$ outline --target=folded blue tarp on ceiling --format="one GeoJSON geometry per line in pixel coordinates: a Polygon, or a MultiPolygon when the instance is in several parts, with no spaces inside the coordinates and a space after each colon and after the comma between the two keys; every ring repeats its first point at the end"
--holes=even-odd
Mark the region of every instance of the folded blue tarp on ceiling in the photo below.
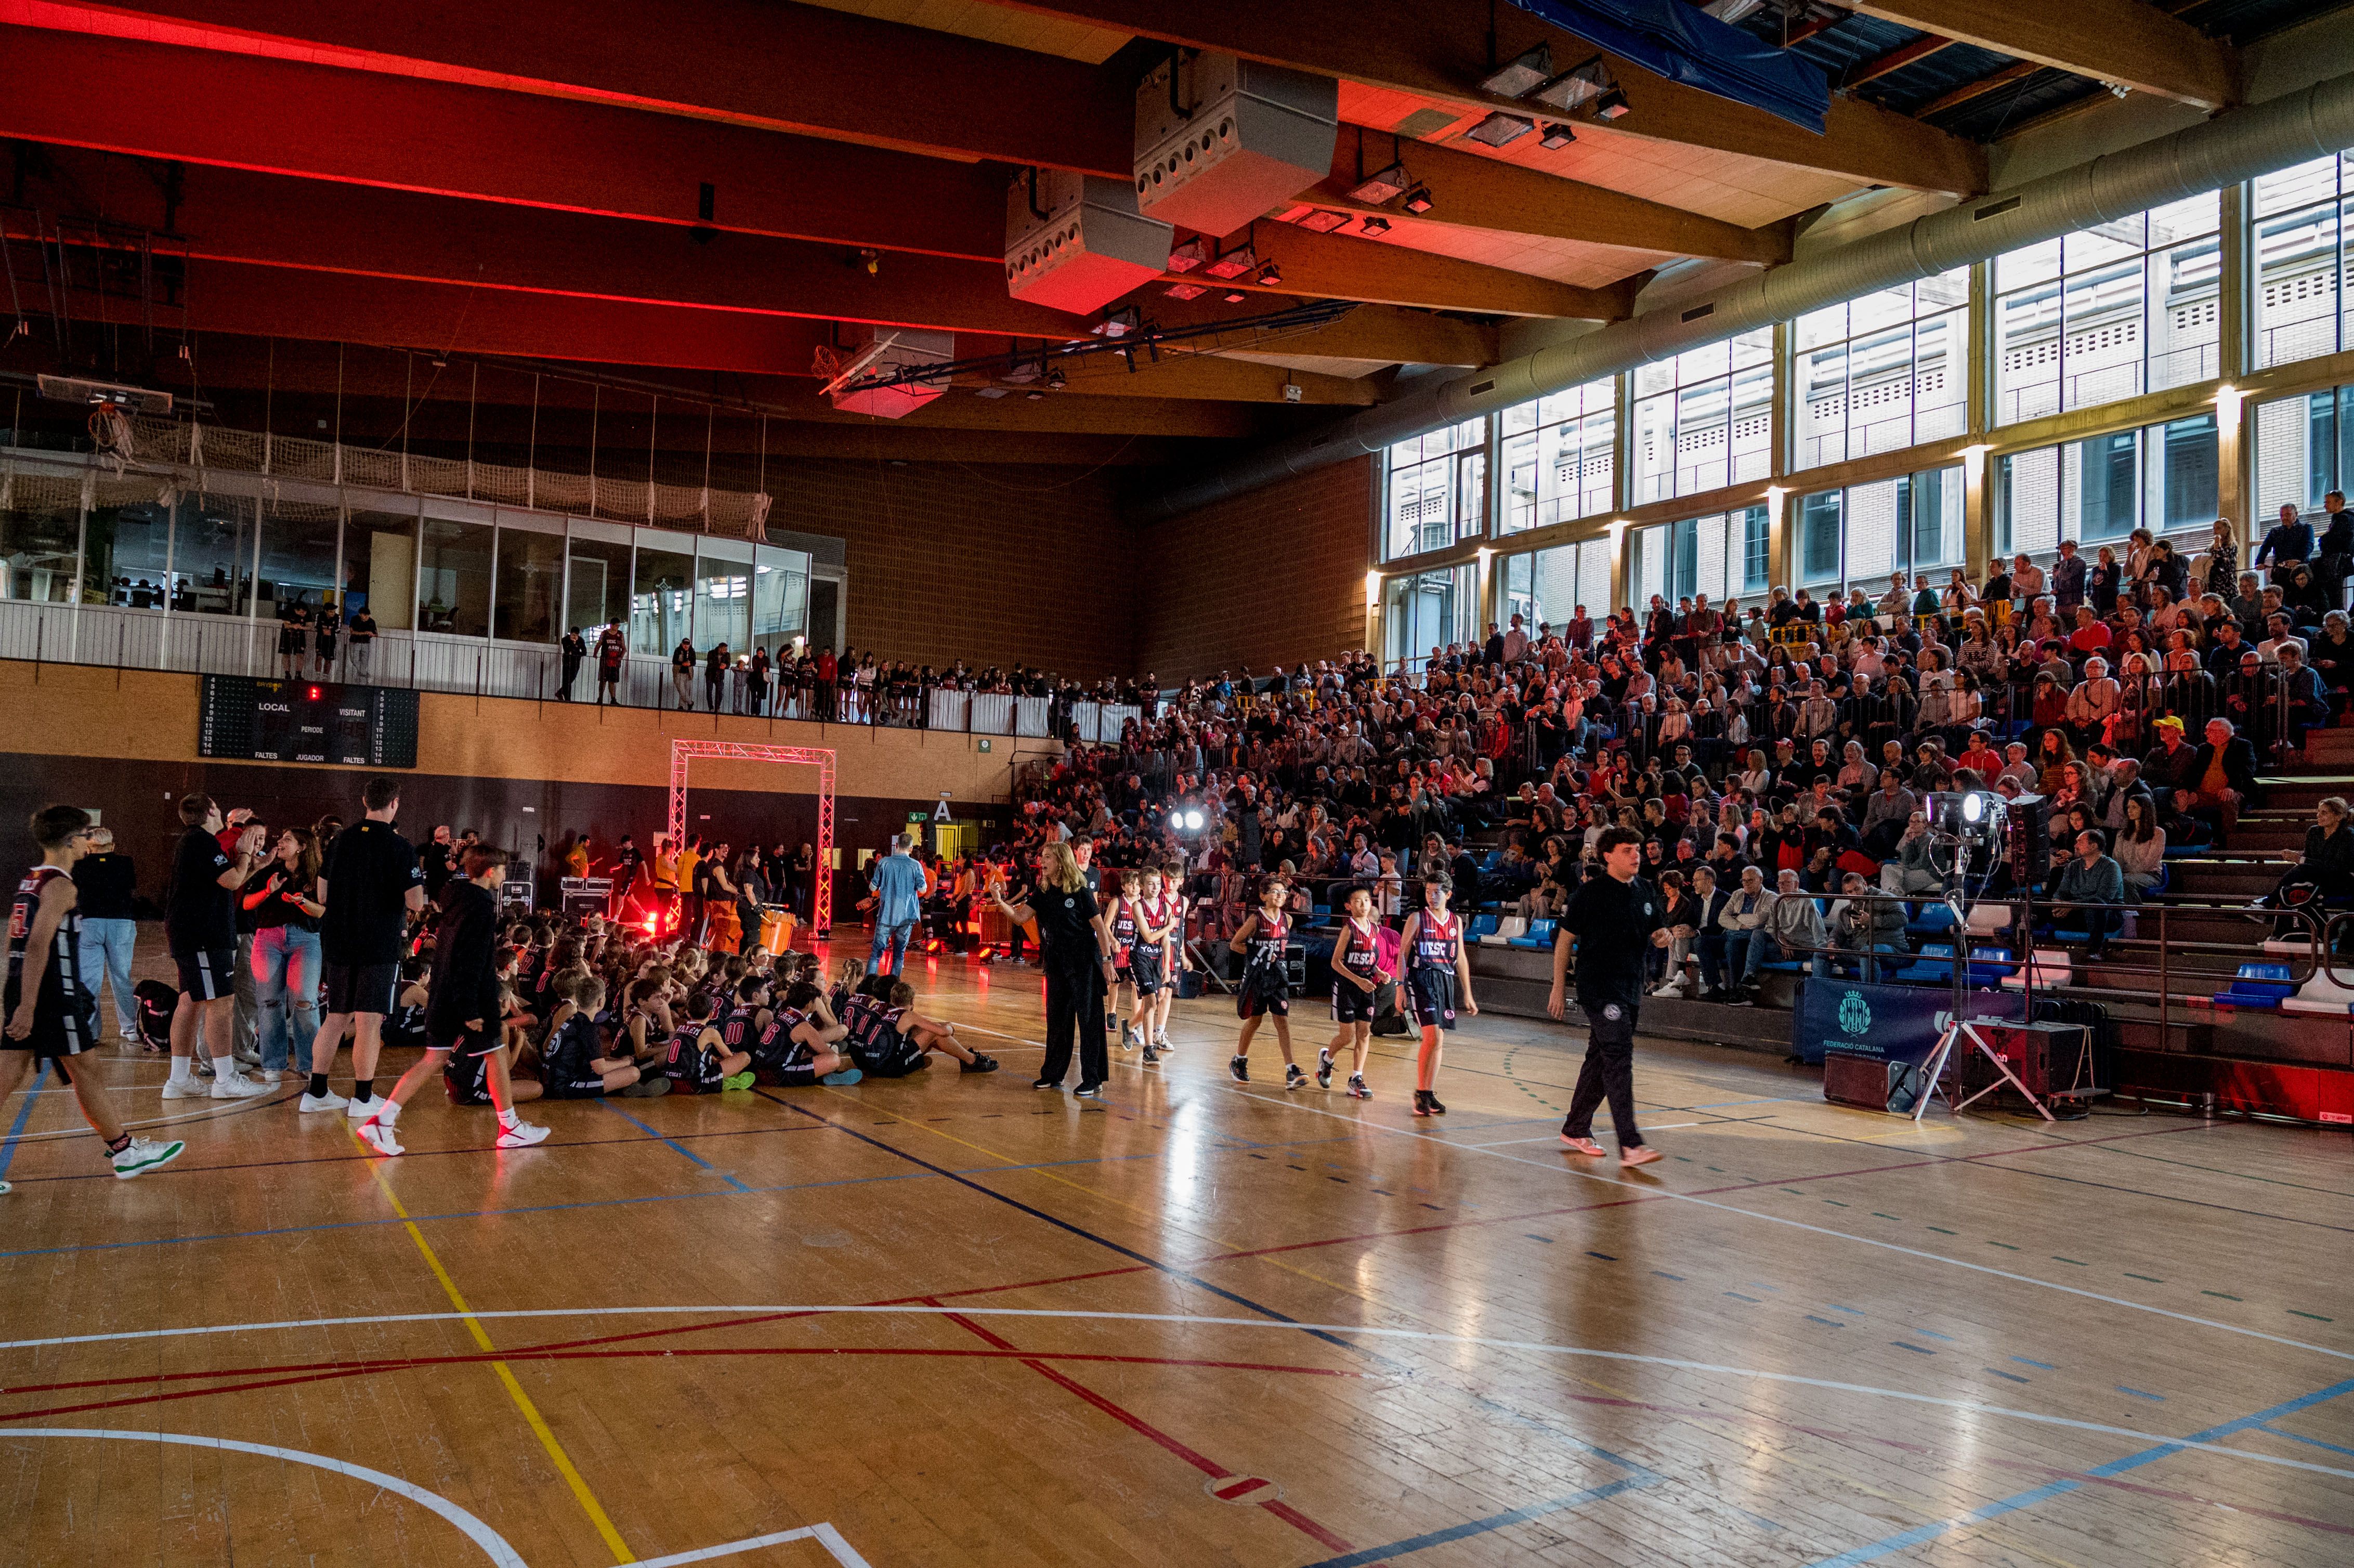
{"type": "Polygon", "coordinates": [[[1814,64],[1680,0],[1511,0],[1515,5],[1612,54],[1668,79],[1762,110],[1819,134],[1825,128],[1829,100],[1828,79],[1814,64]]]}

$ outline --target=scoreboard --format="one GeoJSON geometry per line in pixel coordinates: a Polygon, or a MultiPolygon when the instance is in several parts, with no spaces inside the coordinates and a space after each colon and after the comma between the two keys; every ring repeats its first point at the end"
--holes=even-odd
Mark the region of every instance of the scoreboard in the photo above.
{"type": "Polygon", "coordinates": [[[416,767],[419,702],[414,690],[207,674],[202,679],[198,749],[200,757],[293,763],[323,763],[397,768],[416,767]]]}

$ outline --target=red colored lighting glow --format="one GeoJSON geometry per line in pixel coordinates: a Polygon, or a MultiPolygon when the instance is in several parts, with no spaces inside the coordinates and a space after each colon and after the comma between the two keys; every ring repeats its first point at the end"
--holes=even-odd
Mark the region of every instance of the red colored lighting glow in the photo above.
{"type": "Polygon", "coordinates": [[[315,685],[309,687],[309,698],[314,702],[322,697],[322,687],[315,685]]]}

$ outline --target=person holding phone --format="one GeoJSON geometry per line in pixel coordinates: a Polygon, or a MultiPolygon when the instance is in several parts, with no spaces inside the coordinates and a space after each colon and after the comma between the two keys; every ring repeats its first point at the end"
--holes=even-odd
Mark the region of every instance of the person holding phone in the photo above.
{"type": "Polygon", "coordinates": [[[256,997],[260,1065],[254,1076],[273,1085],[291,1064],[301,1075],[309,1075],[317,1027],[316,1000],[320,988],[320,942],[317,924],[326,908],[319,895],[320,856],[315,835],[307,828],[288,828],[279,836],[270,860],[249,876],[242,891],[241,906],[251,929],[250,972],[256,997]]]}
{"type": "Polygon", "coordinates": [[[164,922],[168,948],[177,968],[180,996],[171,1026],[172,1065],[163,1098],[246,1098],[268,1093],[268,1086],[240,1073],[233,1054],[234,994],[239,968],[235,895],[252,874],[265,830],[258,823],[245,823],[228,849],[221,842],[228,822],[210,796],[193,792],[182,798],[177,808],[185,831],[176,852],[164,922]],[[195,1075],[193,1056],[200,1039],[212,1067],[213,1082],[207,1086],[195,1075]]]}

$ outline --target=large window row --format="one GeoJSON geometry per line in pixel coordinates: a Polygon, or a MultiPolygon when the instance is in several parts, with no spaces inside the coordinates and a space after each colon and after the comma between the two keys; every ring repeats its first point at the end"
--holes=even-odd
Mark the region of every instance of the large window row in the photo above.
{"type": "Polygon", "coordinates": [[[740,653],[758,645],[775,653],[806,634],[810,556],[768,545],[503,510],[493,524],[392,512],[267,502],[246,496],[188,493],[175,499],[90,508],[43,506],[0,511],[0,598],[69,603],[79,582],[82,603],[173,615],[278,620],[298,607],[313,621],[368,612],[381,631],[415,631],[524,643],[554,643],[567,630],[624,625],[632,652],[663,655],[684,636],[705,650],[725,641],[740,653]]]}
{"type": "Polygon", "coordinates": [[[1949,466],[1801,497],[1796,504],[1795,571],[1798,584],[1819,598],[1840,597],[1859,587],[1876,599],[1900,574],[1910,588],[1914,577],[1964,562],[1964,470],[1949,466]]]}
{"type": "Polygon", "coordinates": [[[2063,539],[2092,545],[2126,542],[2137,528],[2156,535],[2178,530],[2210,534],[2220,505],[2216,416],[2211,414],[2009,455],[1996,465],[1993,499],[1993,549],[1999,554],[2052,552],[2063,539]]]}

